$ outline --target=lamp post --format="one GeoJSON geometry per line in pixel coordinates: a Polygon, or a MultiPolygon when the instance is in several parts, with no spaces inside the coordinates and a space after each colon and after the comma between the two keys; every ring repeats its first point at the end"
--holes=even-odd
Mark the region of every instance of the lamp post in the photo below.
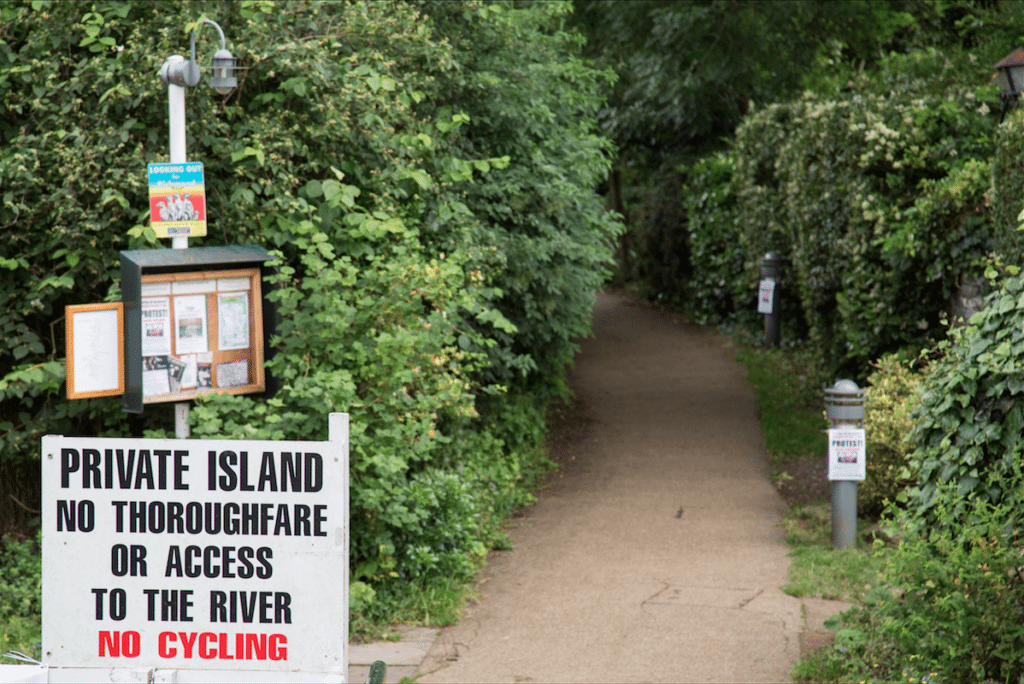
{"type": "Polygon", "coordinates": [[[1024,49],[1018,48],[992,66],[998,70],[994,80],[1001,89],[1000,97],[1001,121],[1005,114],[1006,109],[1018,101],[1024,86],[1024,49]]]}
{"type": "MultiPolygon", "coordinates": [[[[169,161],[173,164],[186,164],[185,88],[197,86],[201,79],[201,69],[196,58],[196,33],[203,23],[213,25],[219,34],[221,48],[213,55],[210,84],[218,93],[225,95],[231,92],[237,85],[235,74],[238,68],[235,59],[227,49],[223,31],[217,23],[205,18],[190,34],[190,59],[186,60],[179,55],[170,56],[161,67],[158,75],[168,87],[169,115],[169,161]]],[[[175,402],[175,433],[177,438],[185,439],[190,436],[188,421],[190,402],[175,402]]],[[[172,249],[188,249],[188,236],[172,236],[172,249]]]]}

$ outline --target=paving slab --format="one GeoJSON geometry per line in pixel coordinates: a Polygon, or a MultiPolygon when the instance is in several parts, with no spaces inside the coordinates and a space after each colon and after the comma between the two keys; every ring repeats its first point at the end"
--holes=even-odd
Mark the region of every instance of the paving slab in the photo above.
{"type": "Polygon", "coordinates": [[[397,682],[404,677],[414,677],[420,665],[438,637],[438,630],[434,628],[404,626],[396,629],[397,641],[383,641],[349,645],[349,661],[348,682],[358,684],[366,681],[373,661],[382,660],[387,666],[386,682],[397,682]]]}

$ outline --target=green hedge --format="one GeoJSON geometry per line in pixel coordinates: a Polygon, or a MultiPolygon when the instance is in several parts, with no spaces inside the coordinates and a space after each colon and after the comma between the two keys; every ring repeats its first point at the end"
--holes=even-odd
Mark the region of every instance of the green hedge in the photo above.
{"type": "MultiPolygon", "coordinates": [[[[146,162],[167,161],[167,93],[156,74],[166,56],[187,50],[189,23],[207,15],[223,25],[231,49],[245,67],[238,90],[223,99],[204,85],[187,94],[188,157],[205,162],[210,234],[191,246],[258,242],[278,254],[273,297],[281,315],[268,368],[283,386],[273,400],[218,396],[197,402],[190,421],[196,437],[324,439],[329,411],[348,411],[352,422],[352,578],[392,595],[402,587],[465,580],[496,533],[499,520],[528,499],[528,480],[543,464],[544,404],[564,389],[564,367],[589,329],[592,300],[606,274],[619,224],[603,210],[593,187],[608,168],[609,144],[595,132],[600,74],[577,59],[578,38],[561,30],[568,3],[399,3],[244,0],[237,2],[0,2],[0,251],[0,458],[34,464],[41,434],[124,435],[130,430],[117,398],[67,402],[63,397],[63,305],[118,299],[118,249],[162,248],[147,226],[146,162]]],[[[143,427],[150,436],[165,435],[173,423],[168,408],[149,406],[143,427]]],[[[359,603],[370,617],[386,618],[390,606],[362,588],[359,603]]],[[[196,43],[201,55],[216,42],[208,27],[196,43]]]]}
{"type": "MultiPolygon", "coordinates": [[[[858,88],[833,98],[807,93],[797,101],[769,106],[746,117],[729,152],[689,168],[693,181],[684,187],[694,265],[690,304],[700,319],[755,322],[750,317],[761,257],[770,250],[780,253],[787,262],[782,306],[797,335],[802,329],[835,372],[851,373],[863,380],[869,361],[902,348],[921,348],[943,334],[941,323],[961,275],[982,275],[987,255],[1000,244],[985,199],[991,183],[995,116],[973,91],[952,87],[942,97],[909,89],[876,94],[865,78],[858,88]]],[[[928,52],[918,60],[940,59],[928,52]]]]}

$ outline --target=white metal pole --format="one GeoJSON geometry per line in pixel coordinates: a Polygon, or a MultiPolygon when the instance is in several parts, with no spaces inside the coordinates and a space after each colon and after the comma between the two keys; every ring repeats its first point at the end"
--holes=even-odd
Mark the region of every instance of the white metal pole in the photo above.
{"type": "MultiPolygon", "coordinates": [[[[186,88],[169,83],[168,88],[169,105],[170,163],[175,164],[183,164],[187,162],[186,153],[185,96],[186,88]]],[[[188,236],[172,237],[172,249],[188,249],[188,236]]],[[[181,62],[185,59],[177,54],[168,58],[169,63],[181,62]]]]}
{"type": "MultiPolygon", "coordinates": [[[[185,88],[180,86],[168,84],[169,115],[170,163],[183,164],[187,162],[186,153],[185,88]]],[[[188,419],[190,411],[190,402],[175,402],[175,436],[180,439],[186,439],[190,437],[190,429],[188,423],[188,419]]],[[[188,236],[174,236],[172,240],[172,249],[188,249],[188,236]]],[[[168,58],[169,63],[181,62],[185,59],[177,54],[168,58]]]]}

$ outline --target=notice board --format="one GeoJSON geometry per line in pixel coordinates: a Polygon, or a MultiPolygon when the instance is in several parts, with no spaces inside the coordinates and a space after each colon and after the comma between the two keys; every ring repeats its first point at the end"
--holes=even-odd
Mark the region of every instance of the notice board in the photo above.
{"type": "Polygon", "coordinates": [[[94,669],[93,681],[108,680],[109,670],[178,670],[176,677],[148,675],[149,681],[323,681],[328,674],[346,676],[348,623],[348,415],[330,414],[330,438],[328,442],[138,439],[45,436],[42,442],[43,520],[43,664],[53,668],[94,669]]]}
{"type": "Polygon", "coordinates": [[[241,269],[146,275],[141,278],[142,371],[143,398],[146,403],[181,401],[215,390],[237,394],[264,391],[262,297],[260,269],[241,269]]]}
{"type": "Polygon", "coordinates": [[[141,413],[144,404],[186,401],[211,392],[238,394],[266,392],[268,383],[264,363],[269,352],[267,318],[274,318],[266,300],[262,278],[271,255],[259,246],[241,246],[121,252],[122,296],[125,308],[126,373],[124,411],[141,413]]]}

